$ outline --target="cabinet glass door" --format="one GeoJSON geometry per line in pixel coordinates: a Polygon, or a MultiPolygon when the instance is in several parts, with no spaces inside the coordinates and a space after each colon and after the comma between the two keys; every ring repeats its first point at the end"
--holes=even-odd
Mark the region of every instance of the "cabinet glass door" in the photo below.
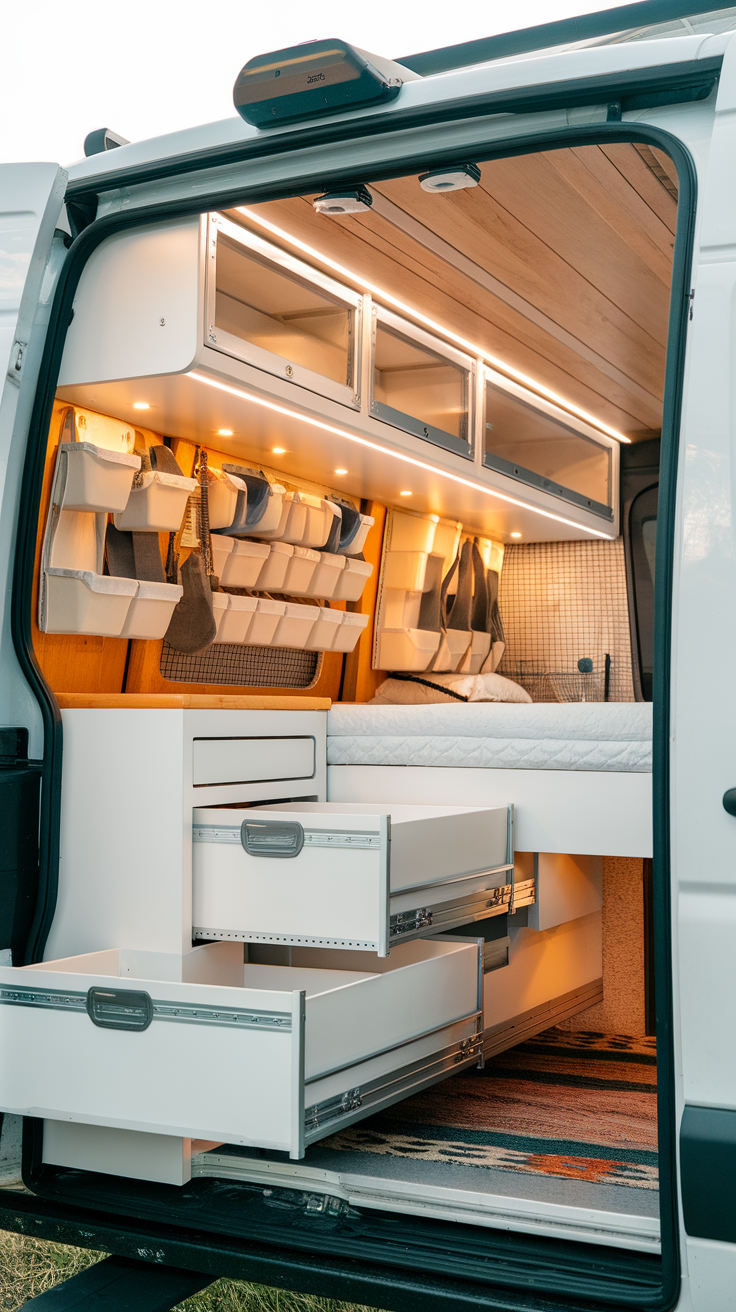
{"type": "Polygon", "coordinates": [[[443,448],[472,459],[470,400],[475,362],[384,310],[375,310],[374,319],[372,414],[381,420],[443,448]]]}
{"type": "Polygon", "coordinates": [[[484,465],[556,496],[610,520],[613,516],[612,446],[603,437],[599,441],[583,423],[579,427],[574,419],[564,422],[559,411],[543,402],[534,404],[522,398],[521,389],[487,378],[485,389],[485,440],[484,465]]]}
{"type": "Polygon", "coordinates": [[[214,254],[215,274],[209,296],[210,324],[207,343],[288,380],[352,406],[356,406],[358,351],[355,346],[359,325],[361,299],[290,256],[226,220],[218,218],[211,223],[210,273],[214,254]]]}

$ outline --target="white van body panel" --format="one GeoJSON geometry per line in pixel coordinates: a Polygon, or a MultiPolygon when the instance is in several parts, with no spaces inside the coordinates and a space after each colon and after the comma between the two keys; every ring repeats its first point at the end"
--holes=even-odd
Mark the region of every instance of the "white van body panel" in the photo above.
{"type": "MultiPolygon", "coordinates": [[[[0,165],[0,441],[0,560],[13,560],[26,440],[52,297],[58,272],[66,252],[63,242],[53,237],[61,213],[67,181],[67,173],[53,163],[0,165]]],[[[10,632],[11,587],[4,582],[0,635],[0,724],[29,727],[31,755],[40,756],[42,748],[40,710],[19,670],[10,632]]]]}

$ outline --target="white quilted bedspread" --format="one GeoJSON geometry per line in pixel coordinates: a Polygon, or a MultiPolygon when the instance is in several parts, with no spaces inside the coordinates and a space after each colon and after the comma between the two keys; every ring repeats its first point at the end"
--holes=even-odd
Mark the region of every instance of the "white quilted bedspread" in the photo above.
{"type": "Polygon", "coordinates": [[[529,704],[474,703],[413,706],[335,704],[328,713],[328,765],[387,765],[641,772],[651,772],[652,705],[644,703],[597,703],[529,704]]]}

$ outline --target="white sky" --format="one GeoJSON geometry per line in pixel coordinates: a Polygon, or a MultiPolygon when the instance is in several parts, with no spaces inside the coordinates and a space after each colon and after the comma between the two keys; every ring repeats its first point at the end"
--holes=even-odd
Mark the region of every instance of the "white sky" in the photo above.
{"type": "Polygon", "coordinates": [[[66,164],[82,156],[84,138],[90,130],[105,126],[134,141],[233,115],[232,86],[242,65],[254,55],[310,39],[337,37],[368,50],[394,57],[616,6],[615,0],[534,0],[467,0],[462,4],[444,0],[362,0],[351,5],[342,0],[163,0],[73,0],[29,0],[14,5],[6,20],[0,71],[0,162],[51,160],[66,164]]]}

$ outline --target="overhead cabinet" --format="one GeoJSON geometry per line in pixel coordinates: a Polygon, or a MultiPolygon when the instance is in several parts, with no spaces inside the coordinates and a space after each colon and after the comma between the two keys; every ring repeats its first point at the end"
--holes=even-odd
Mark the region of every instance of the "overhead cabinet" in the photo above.
{"type": "Polygon", "coordinates": [[[485,369],[484,466],[504,474],[611,521],[614,515],[613,458],[615,442],[605,438],[583,422],[575,419],[541,398],[535,398],[532,406],[528,392],[496,373],[485,369]]]}
{"type": "Polygon", "coordinates": [[[209,221],[207,277],[207,342],[217,349],[352,407],[360,406],[359,376],[362,297],[228,220],[213,214],[209,221]]]}
{"type": "MultiPolygon", "coordinates": [[[[60,396],[80,406],[118,416],[122,421],[145,426],[226,451],[236,463],[225,465],[231,478],[242,479],[245,466],[283,456],[284,473],[333,486],[336,469],[346,466],[346,494],[391,503],[407,493],[416,509],[473,524],[478,531],[493,537],[522,533],[525,542],[600,533],[617,536],[618,442],[583,418],[496,371],[409,306],[399,314],[345,270],[334,278],[315,255],[311,265],[286,245],[256,231],[254,214],[237,223],[219,213],[135,229],[109,238],[91,255],[80,280],[60,371],[60,396]]],[[[301,534],[291,521],[304,508],[278,488],[290,524],[280,524],[273,496],[267,520],[259,518],[251,492],[223,482],[214,493],[214,524],[233,537],[279,538],[318,551],[325,548],[326,536],[301,534]]],[[[143,503],[152,491],[141,487],[133,501],[143,503]]]]}
{"type": "Polygon", "coordinates": [[[476,362],[383,308],[373,306],[373,317],[371,414],[385,422],[468,459],[473,457],[472,429],[473,425],[472,402],[476,362]]]}
{"type": "Polygon", "coordinates": [[[212,944],[181,955],[112,949],[23,968],[0,968],[0,1040],[4,1057],[0,1074],[0,1109],[18,1114],[279,1150],[302,1158],[306,1146],[479,1058],[482,1024],[478,943],[470,939],[407,943],[387,962],[367,953],[343,953],[326,963],[323,954],[302,950],[290,966],[243,962],[243,945],[212,944]]]}

